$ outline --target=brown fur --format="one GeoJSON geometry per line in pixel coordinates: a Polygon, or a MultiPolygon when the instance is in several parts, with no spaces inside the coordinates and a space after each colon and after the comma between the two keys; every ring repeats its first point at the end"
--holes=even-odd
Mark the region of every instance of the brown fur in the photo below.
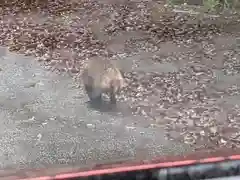
{"type": "Polygon", "coordinates": [[[116,105],[116,95],[120,90],[121,88],[125,86],[125,82],[123,76],[121,72],[116,65],[109,60],[97,58],[99,59],[96,59],[90,60],[89,64],[87,66],[84,70],[82,76],[84,86],[90,100],[91,101],[95,101],[99,102],[102,101],[102,94],[104,93],[109,94],[111,103],[116,105]]]}

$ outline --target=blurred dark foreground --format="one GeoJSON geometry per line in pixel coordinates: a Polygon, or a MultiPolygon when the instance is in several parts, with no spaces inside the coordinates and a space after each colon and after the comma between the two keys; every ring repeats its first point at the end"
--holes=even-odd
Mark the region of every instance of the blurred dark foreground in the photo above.
{"type": "Polygon", "coordinates": [[[163,157],[150,161],[134,162],[130,161],[118,162],[114,164],[102,164],[104,165],[97,164],[83,168],[71,167],[49,167],[45,169],[23,170],[1,170],[0,175],[0,179],[22,179],[35,180],[72,179],[109,179],[139,179],[144,180],[144,179],[178,180],[182,179],[187,180],[193,179],[198,180],[208,179],[217,180],[228,179],[226,180],[239,179],[240,175],[240,157],[239,150],[233,151],[225,149],[213,152],[209,152],[193,153],[188,155],[172,157],[163,157]]]}

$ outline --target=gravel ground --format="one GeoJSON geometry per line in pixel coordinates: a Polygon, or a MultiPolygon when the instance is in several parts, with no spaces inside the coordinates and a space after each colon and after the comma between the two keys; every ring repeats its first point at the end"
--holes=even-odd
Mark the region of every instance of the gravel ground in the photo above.
{"type": "Polygon", "coordinates": [[[22,11],[5,8],[1,11],[2,15],[0,39],[1,45],[8,46],[11,51],[16,51],[28,55],[34,55],[46,67],[57,72],[68,72],[78,83],[82,67],[88,58],[101,55],[116,60],[124,71],[129,86],[123,90],[118,100],[130,106],[131,114],[139,115],[160,131],[164,130],[165,136],[172,142],[179,142],[191,146],[196,150],[226,147],[236,148],[240,145],[239,132],[239,106],[240,102],[239,95],[239,44],[238,40],[240,27],[237,14],[226,17],[191,15],[187,13],[174,13],[157,1],[146,1],[142,2],[134,1],[126,1],[104,0],[102,1],[86,1],[80,3],[69,1],[69,5],[57,5],[52,2],[45,8],[39,9],[34,12],[22,11]]]}
{"type": "Polygon", "coordinates": [[[87,103],[88,99],[82,88],[65,73],[58,74],[50,72],[42,67],[31,57],[25,57],[15,53],[8,52],[4,47],[0,49],[1,58],[0,65],[1,69],[0,103],[1,132],[0,143],[0,168],[10,167],[15,168],[30,168],[43,167],[54,164],[55,166],[63,164],[77,165],[79,166],[92,165],[96,163],[109,163],[111,162],[135,159],[146,159],[168,154],[180,154],[191,151],[190,147],[181,143],[177,143],[167,140],[164,136],[164,129],[160,129],[152,126],[144,117],[132,116],[131,112],[126,104],[119,104],[116,109],[104,108],[96,110],[88,107],[87,103]]]}

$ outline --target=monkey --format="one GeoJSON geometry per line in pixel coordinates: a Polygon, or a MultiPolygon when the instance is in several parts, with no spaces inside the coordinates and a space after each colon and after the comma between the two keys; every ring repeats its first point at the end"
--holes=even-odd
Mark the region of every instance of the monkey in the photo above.
{"type": "Polygon", "coordinates": [[[115,63],[114,63],[109,60],[102,58],[95,58],[91,60],[90,61],[84,69],[82,74],[82,78],[85,90],[90,100],[90,102],[95,103],[101,104],[102,100],[102,94],[108,94],[110,98],[110,103],[115,106],[117,102],[116,97],[116,96],[122,88],[126,86],[126,84],[123,75],[123,71],[122,71],[117,67],[115,63]]]}

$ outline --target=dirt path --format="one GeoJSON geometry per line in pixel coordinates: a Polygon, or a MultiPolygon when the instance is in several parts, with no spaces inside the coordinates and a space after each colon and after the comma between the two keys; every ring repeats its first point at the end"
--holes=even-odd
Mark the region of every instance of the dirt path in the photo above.
{"type": "Polygon", "coordinates": [[[67,75],[59,75],[48,71],[39,66],[34,59],[8,52],[5,48],[1,48],[1,56],[0,66],[2,70],[0,73],[1,78],[0,95],[1,140],[0,141],[1,147],[0,151],[1,167],[41,167],[47,164],[81,164],[110,162],[125,159],[131,159],[136,157],[145,159],[169,153],[178,154],[190,150],[188,146],[166,140],[163,135],[164,131],[150,126],[150,123],[143,118],[138,116],[134,117],[129,112],[128,107],[120,104],[117,110],[113,111],[101,112],[95,110],[88,107],[86,103],[88,100],[82,90],[78,88],[76,83],[67,75]]]}

